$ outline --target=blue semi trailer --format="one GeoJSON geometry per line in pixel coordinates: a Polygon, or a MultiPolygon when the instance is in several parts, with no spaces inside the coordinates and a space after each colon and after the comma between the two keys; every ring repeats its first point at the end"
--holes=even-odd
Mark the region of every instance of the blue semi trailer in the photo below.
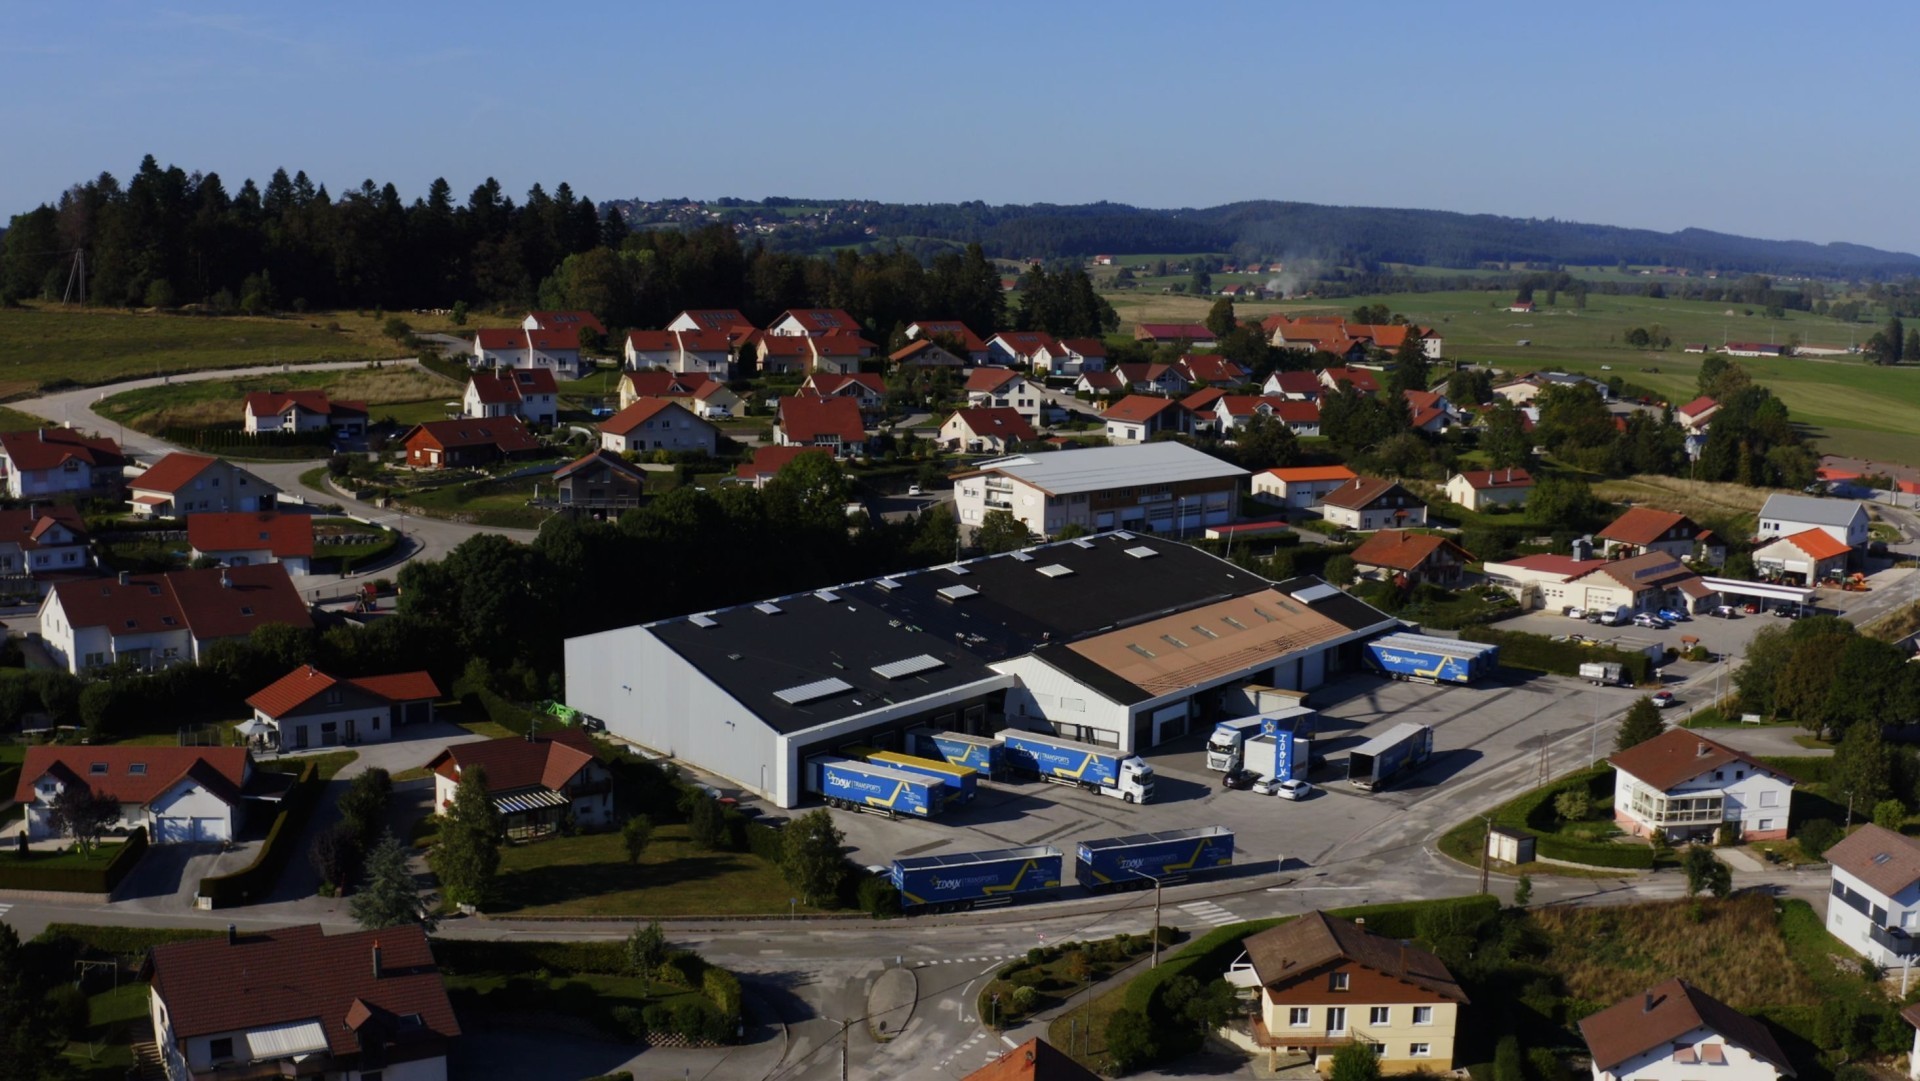
{"type": "Polygon", "coordinates": [[[929,818],[937,816],[945,809],[946,788],[938,778],[919,773],[837,757],[823,757],[807,763],[809,790],[822,796],[830,806],[882,813],[894,818],[902,814],[929,818]]]}
{"type": "Polygon", "coordinates": [[[1498,646],[1408,633],[1395,633],[1367,643],[1366,656],[1382,672],[1396,679],[1429,682],[1470,683],[1492,672],[1498,663],[1498,646]]]}
{"type": "Polygon", "coordinates": [[[1062,884],[1063,855],[1058,848],[1042,845],[987,851],[903,858],[893,861],[890,879],[898,892],[903,913],[940,912],[1007,904],[1019,899],[1051,896],[1062,884]]]}
{"type": "Polygon", "coordinates": [[[948,763],[944,760],[919,757],[898,752],[880,751],[865,756],[868,763],[925,775],[940,781],[947,789],[946,802],[949,806],[958,806],[971,802],[977,794],[978,773],[971,768],[948,763]]]}
{"type": "Polygon", "coordinates": [[[954,765],[972,768],[988,779],[999,779],[1004,773],[1004,752],[1001,743],[993,738],[917,727],[908,733],[908,746],[912,753],[921,757],[937,758],[954,765]]]}
{"type": "Polygon", "coordinates": [[[1154,789],[1154,772],[1144,760],[1127,752],[1038,733],[1007,729],[995,735],[1003,745],[1007,765],[1011,770],[1036,776],[1055,783],[1073,784],[1133,803],[1151,802],[1154,789]]]}
{"type": "Polygon", "coordinates": [[[1091,892],[1149,887],[1155,883],[1170,884],[1229,867],[1233,861],[1234,833],[1223,827],[1213,826],[1190,829],[1155,832],[1082,842],[1077,846],[1076,881],[1091,892]]]}

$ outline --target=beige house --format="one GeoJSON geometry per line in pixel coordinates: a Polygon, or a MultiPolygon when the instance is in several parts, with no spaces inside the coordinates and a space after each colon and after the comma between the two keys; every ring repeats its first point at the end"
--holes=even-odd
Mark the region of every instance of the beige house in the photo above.
{"type": "Polygon", "coordinates": [[[1363,531],[1424,526],[1427,520],[1427,507],[1423,501],[1395,481],[1369,477],[1358,477],[1321,497],[1320,509],[1325,520],[1350,530],[1363,531]]]}
{"type": "Polygon", "coordinates": [[[1445,492],[1450,501],[1469,510],[1479,511],[1494,506],[1523,506],[1535,486],[1535,480],[1526,469],[1510,468],[1506,469],[1469,471],[1453,474],[1446,483],[1445,492]]]}

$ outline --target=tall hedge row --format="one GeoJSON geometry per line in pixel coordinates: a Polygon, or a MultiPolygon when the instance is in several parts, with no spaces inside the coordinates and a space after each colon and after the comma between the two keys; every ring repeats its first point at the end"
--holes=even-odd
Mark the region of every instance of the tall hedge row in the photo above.
{"type": "Polygon", "coordinates": [[[6,889],[99,894],[109,893],[124,879],[148,848],[147,831],[142,827],[134,830],[103,865],[94,867],[37,866],[32,856],[25,860],[10,858],[0,862],[0,888],[6,889]]]}
{"type": "Polygon", "coordinates": [[[207,899],[213,908],[232,907],[262,900],[273,890],[288,860],[292,857],[323,786],[316,764],[309,763],[283,798],[280,809],[258,853],[248,866],[230,874],[203,878],[198,887],[198,896],[207,899]]]}
{"type": "Polygon", "coordinates": [[[1498,645],[1500,649],[1500,660],[1503,665],[1577,677],[1580,664],[1596,662],[1614,662],[1624,665],[1634,684],[1647,683],[1651,678],[1653,662],[1645,653],[1628,652],[1606,646],[1589,647],[1573,641],[1558,641],[1539,635],[1495,629],[1477,625],[1463,628],[1460,635],[1464,640],[1498,645]]]}

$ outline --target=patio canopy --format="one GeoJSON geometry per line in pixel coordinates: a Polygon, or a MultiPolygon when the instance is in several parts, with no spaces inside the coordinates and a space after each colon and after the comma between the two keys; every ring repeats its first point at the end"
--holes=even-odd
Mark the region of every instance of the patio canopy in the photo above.
{"type": "Polygon", "coordinates": [[[493,801],[496,810],[503,815],[521,814],[546,808],[565,807],[571,803],[568,797],[551,789],[535,788],[496,796],[493,801]]]}

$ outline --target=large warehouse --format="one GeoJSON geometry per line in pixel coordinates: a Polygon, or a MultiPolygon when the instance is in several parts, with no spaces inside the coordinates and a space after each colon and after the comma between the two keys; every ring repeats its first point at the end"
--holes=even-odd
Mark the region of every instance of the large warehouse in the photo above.
{"type": "Polygon", "coordinates": [[[1121,531],[570,639],[565,644],[567,703],[604,722],[611,733],[731,780],[785,808],[804,800],[802,763],[849,743],[904,750],[903,733],[917,725],[984,735],[1012,725],[1130,750],[1150,746],[1239,711],[1245,684],[1309,690],[1335,672],[1358,667],[1360,642],[1398,626],[1392,618],[1313,577],[1274,583],[1184,544],[1121,531]]]}

